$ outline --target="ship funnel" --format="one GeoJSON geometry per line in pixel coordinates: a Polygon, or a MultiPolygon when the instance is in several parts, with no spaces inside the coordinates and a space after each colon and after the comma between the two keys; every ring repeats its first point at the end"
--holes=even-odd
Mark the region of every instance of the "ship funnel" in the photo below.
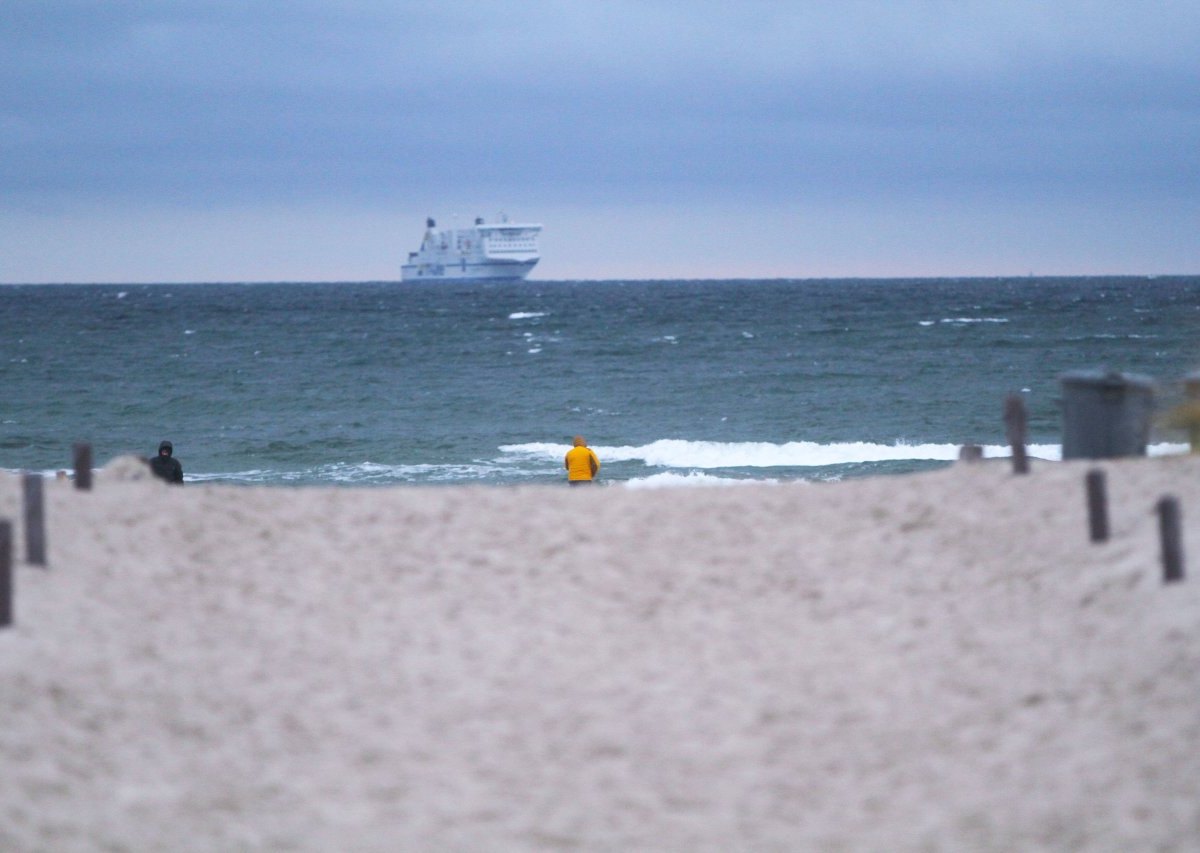
{"type": "Polygon", "coordinates": [[[432,229],[432,228],[436,227],[436,221],[432,218],[427,218],[426,224],[428,228],[432,229]]]}
{"type": "Polygon", "coordinates": [[[481,217],[476,217],[474,221],[474,224],[478,226],[484,224],[484,219],[481,217]]]}

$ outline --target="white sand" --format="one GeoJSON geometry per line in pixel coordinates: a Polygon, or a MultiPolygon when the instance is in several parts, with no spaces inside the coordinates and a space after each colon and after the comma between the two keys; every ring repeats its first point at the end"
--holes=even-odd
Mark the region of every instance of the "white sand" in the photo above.
{"type": "MultiPolygon", "coordinates": [[[[1114,539],[1104,546],[1087,542],[1082,463],[1036,464],[1033,476],[1016,478],[999,462],[910,477],[716,490],[432,488],[374,490],[245,488],[122,481],[119,464],[99,473],[93,493],[47,482],[50,570],[16,566],[16,625],[0,632],[0,850],[141,850],[1197,850],[1200,841],[1200,457],[1108,462],[1114,539]],[[1191,578],[1163,585],[1154,502],[1166,491],[1181,497],[1191,578]]],[[[0,514],[20,522],[18,479],[1,477],[0,514]]]]}

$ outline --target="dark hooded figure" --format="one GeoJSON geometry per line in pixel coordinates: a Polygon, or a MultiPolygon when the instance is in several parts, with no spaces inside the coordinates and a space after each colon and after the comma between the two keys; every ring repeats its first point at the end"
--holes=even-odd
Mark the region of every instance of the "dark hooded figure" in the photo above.
{"type": "Polygon", "coordinates": [[[172,484],[183,484],[183,473],[181,463],[173,457],[173,444],[169,441],[162,441],[159,446],[158,455],[150,460],[150,466],[153,473],[158,477],[172,484]]]}

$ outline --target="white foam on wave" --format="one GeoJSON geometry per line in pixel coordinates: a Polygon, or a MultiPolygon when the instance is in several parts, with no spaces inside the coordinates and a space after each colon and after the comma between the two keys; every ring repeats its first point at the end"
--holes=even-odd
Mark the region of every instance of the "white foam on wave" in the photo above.
{"type": "Polygon", "coordinates": [[[513,312],[508,315],[508,319],[513,320],[532,319],[547,316],[547,312],[538,312],[532,311],[530,312],[513,312]]]}
{"type": "Polygon", "coordinates": [[[1007,318],[985,317],[950,317],[943,318],[938,321],[930,320],[922,320],[918,321],[918,325],[925,327],[933,326],[940,322],[941,324],[958,325],[964,325],[988,323],[997,324],[1002,324],[1010,322],[1007,318]]]}
{"type": "Polygon", "coordinates": [[[982,317],[983,318],[964,317],[957,317],[955,318],[944,318],[940,320],[941,323],[946,324],[964,325],[982,323],[1007,323],[1010,321],[1006,318],[982,317]]]}
{"type": "MultiPolygon", "coordinates": [[[[640,461],[652,467],[708,470],[726,468],[815,467],[851,464],[915,461],[955,461],[959,456],[960,444],[931,444],[849,442],[824,444],[804,441],[783,443],[751,442],[715,442],[662,439],[640,446],[597,446],[593,447],[603,462],[640,461]]],[[[552,459],[558,462],[569,449],[569,445],[553,443],[529,443],[501,446],[502,453],[536,459],[552,459]]],[[[1028,454],[1034,458],[1055,461],[1061,460],[1061,446],[1057,444],[1035,444],[1027,447],[1028,454]]],[[[1149,446],[1148,453],[1151,457],[1188,452],[1187,444],[1163,443],[1149,446]]],[[[984,458],[1006,458],[1012,453],[1007,445],[985,445],[984,458]]]]}
{"type": "Polygon", "coordinates": [[[1147,455],[1152,456],[1164,456],[1182,454],[1190,452],[1190,446],[1185,443],[1163,443],[1155,445],[1149,445],[1147,448],[1147,455]]]}
{"type": "MultiPolygon", "coordinates": [[[[642,446],[598,446],[593,448],[603,461],[640,461],[654,467],[705,469],[745,467],[759,468],[776,467],[816,467],[869,462],[924,460],[952,461],[958,457],[959,446],[946,444],[885,444],[858,442],[823,444],[803,441],[778,444],[765,442],[718,442],[663,439],[642,446]]],[[[501,451],[536,457],[560,458],[570,448],[566,445],[542,443],[503,446],[501,451]]],[[[1007,448],[985,447],[985,456],[1007,455],[1007,448]]],[[[1032,455],[1042,456],[1048,448],[1030,448],[1032,455]]]]}
{"type": "Polygon", "coordinates": [[[663,472],[640,478],[634,478],[624,482],[623,487],[630,489],[650,489],[688,487],[732,487],[749,485],[774,484],[780,482],[773,479],[752,479],[720,477],[697,471],[693,471],[686,474],[680,474],[672,472],[663,472]]]}

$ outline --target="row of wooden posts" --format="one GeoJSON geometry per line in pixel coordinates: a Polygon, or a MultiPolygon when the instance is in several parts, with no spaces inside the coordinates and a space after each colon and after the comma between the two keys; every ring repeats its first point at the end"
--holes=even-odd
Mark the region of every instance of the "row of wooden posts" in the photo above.
{"type": "MultiPolygon", "coordinates": [[[[43,477],[38,474],[26,473],[23,478],[24,526],[27,564],[46,567],[46,545],[43,477]]],[[[1182,538],[1180,501],[1170,495],[1161,498],[1156,505],[1159,520],[1161,551],[1165,583],[1182,581],[1185,575],[1182,538]]],[[[1090,541],[1094,543],[1105,543],[1109,537],[1109,520],[1105,471],[1094,468],[1086,474],[1085,481],[1090,541]]],[[[0,627],[11,625],[13,618],[12,522],[0,519],[0,627]]],[[[1012,395],[1005,403],[1005,418],[1015,474],[1029,473],[1029,460],[1025,450],[1025,408],[1020,396],[1012,395]]],[[[85,490],[91,489],[91,444],[79,443],[74,446],[75,488],[85,490]]],[[[968,461],[982,458],[982,448],[968,444],[959,456],[968,461]]]]}
{"type": "MultiPolygon", "coordinates": [[[[28,565],[46,567],[46,545],[44,499],[44,481],[41,475],[26,473],[23,478],[23,495],[26,551],[25,560],[28,565]]],[[[13,618],[13,525],[8,519],[0,519],[0,627],[11,625],[13,618]]]]}
{"type": "MultiPolygon", "coordinates": [[[[1182,540],[1181,507],[1178,498],[1167,494],[1156,503],[1155,508],[1159,518],[1159,528],[1164,578],[1164,583],[1183,581],[1185,574],[1182,540]]],[[[1085,480],[1088,514],[1089,536],[1092,543],[1105,543],[1109,537],[1109,519],[1107,493],[1106,473],[1100,469],[1093,469],[1087,473],[1085,480]]]]}
{"type": "MultiPolygon", "coordinates": [[[[26,473],[23,477],[23,514],[27,565],[46,567],[46,531],[45,522],[44,479],[40,474],[26,473]]],[[[12,624],[14,591],[13,584],[13,529],[10,520],[0,519],[0,627],[6,627],[12,624]]],[[[73,445],[74,481],[77,490],[90,490],[92,486],[92,448],[90,443],[80,442],[73,445]]]]}
{"type": "MultiPolygon", "coordinates": [[[[1181,505],[1177,497],[1164,494],[1156,504],[1155,509],[1159,517],[1159,528],[1164,582],[1175,582],[1183,580],[1185,575],[1182,540],[1181,505]]],[[[1005,400],[1003,417],[1006,427],[1006,437],[1009,443],[1014,474],[1020,475],[1030,473],[1030,461],[1026,450],[1027,414],[1023,398],[1017,394],[1010,394],[1005,400]]],[[[1093,469],[1084,477],[1089,523],[1089,537],[1094,544],[1108,541],[1109,529],[1106,474],[1103,470],[1093,469]]],[[[982,447],[968,444],[960,451],[960,460],[971,461],[982,459],[982,447]]]]}

